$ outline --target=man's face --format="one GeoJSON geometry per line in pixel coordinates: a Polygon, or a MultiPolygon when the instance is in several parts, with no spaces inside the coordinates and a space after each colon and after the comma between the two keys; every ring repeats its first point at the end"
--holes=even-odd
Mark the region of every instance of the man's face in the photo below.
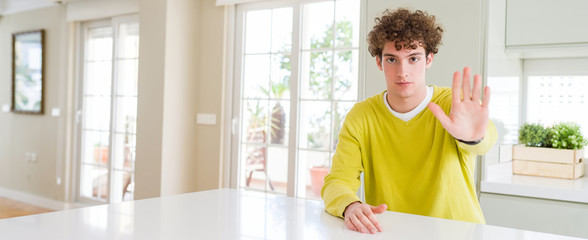
{"type": "Polygon", "coordinates": [[[424,49],[421,45],[416,49],[406,49],[396,50],[394,42],[387,42],[384,46],[381,57],[377,57],[377,64],[379,69],[384,71],[389,98],[399,100],[416,100],[421,101],[426,94],[425,75],[426,70],[431,66],[433,57],[432,53],[427,57],[424,49]]]}

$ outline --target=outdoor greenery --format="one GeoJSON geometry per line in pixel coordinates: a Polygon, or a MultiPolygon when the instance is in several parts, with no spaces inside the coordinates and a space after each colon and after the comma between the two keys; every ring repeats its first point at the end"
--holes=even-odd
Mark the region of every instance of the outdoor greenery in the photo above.
{"type": "MultiPolygon", "coordinates": [[[[309,89],[313,96],[323,99],[333,99],[333,93],[338,93],[342,94],[350,89],[353,81],[339,74],[332,74],[338,68],[346,69],[342,66],[348,65],[352,69],[352,51],[334,51],[335,57],[332,56],[333,52],[329,51],[313,51],[310,55],[310,70],[309,89]],[[332,64],[335,59],[336,63],[332,64]]],[[[326,110],[323,118],[310,119],[310,124],[314,131],[307,133],[307,140],[310,148],[324,148],[325,141],[322,140],[329,137],[327,134],[330,121],[326,121],[333,114],[333,122],[334,128],[331,133],[333,142],[331,147],[335,148],[340,127],[343,121],[344,115],[337,111],[340,103],[336,100],[331,107],[326,110]]],[[[323,35],[316,38],[311,38],[311,49],[328,49],[334,46],[352,46],[352,23],[347,20],[343,20],[325,28],[323,35]]]]}
{"type": "MultiPolygon", "coordinates": [[[[279,100],[283,98],[284,94],[290,90],[289,84],[290,78],[289,74],[280,79],[277,83],[272,83],[269,90],[263,86],[259,86],[259,90],[265,95],[269,97],[271,92],[276,99],[278,100],[272,109],[270,123],[271,143],[276,144],[283,144],[284,140],[285,132],[286,114],[282,105],[279,100]]],[[[287,56],[282,58],[281,63],[281,70],[290,70],[289,56],[287,56]]]]}
{"type": "MultiPolygon", "coordinates": [[[[350,90],[352,85],[352,80],[336,72],[336,68],[351,69],[353,64],[352,57],[352,51],[335,51],[327,50],[335,46],[345,46],[347,47],[352,45],[352,24],[349,20],[344,20],[326,27],[322,35],[311,39],[311,49],[320,50],[310,52],[310,64],[309,89],[313,96],[320,99],[333,99],[333,92],[337,93],[341,95],[345,92],[350,90]],[[331,64],[335,60],[337,64],[331,64]],[[323,51],[320,49],[328,49],[323,51]]],[[[285,132],[286,114],[279,100],[290,90],[290,74],[284,74],[281,79],[272,79],[270,86],[258,86],[259,91],[266,96],[278,99],[271,112],[270,125],[271,143],[278,144],[282,144],[285,132]]],[[[307,134],[306,138],[309,148],[324,148],[328,143],[327,139],[332,116],[334,127],[332,132],[333,148],[335,147],[339,130],[344,118],[344,111],[337,111],[340,107],[339,102],[335,101],[332,106],[326,109],[323,116],[309,119],[310,130],[307,134]]],[[[260,122],[265,120],[258,117],[260,107],[248,106],[248,110],[252,118],[251,121],[257,123],[249,125],[254,128],[260,126],[260,122]]],[[[290,54],[283,54],[280,60],[280,70],[290,73],[291,69],[290,54]]]]}
{"type": "Polygon", "coordinates": [[[532,147],[543,147],[563,149],[580,149],[587,145],[588,145],[588,140],[583,137],[580,127],[577,123],[569,122],[562,122],[550,127],[545,127],[540,124],[525,123],[519,130],[519,143],[532,147]]]}
{"type": "Polygon", "coordinates": [[[247,101],[247,111],[249,114],[248,132],[246,137],[248,142],[265,142],[265,130],[267,116],[265,113],[263,106],[260,105],[260,101],[255,101],[255,105],[252,101],[247,101]]]}
{"type": "MultiPolygon", "coordinates": [[[[311,61],[309,87],[314,96],[319,97],[322,99],[333,99],[331,88],[334,85],[334,92],[344,92],[350,89],[352,83],[351,80],[340,76],[336,76],[338,82],[334,84],[333,77],[333,72],[334,70],[331,64],[333,60],[332,53],[329,51],[312,51],[310,58],[311,61]]],[[[352,22],[345,20],[335,24],[337,36],[337,46],[351,46],[352,36],[352,22]]],[[[325,28],[323,36],[311,39],[311,49],[325,49],[332,48],[334,44],[333,25],[332,25],[325,28]]],[[[338,61],[335,63],[335,67],[354,64],[352,62],[352,51],[337,51],[335,54],[338,61]]]]}

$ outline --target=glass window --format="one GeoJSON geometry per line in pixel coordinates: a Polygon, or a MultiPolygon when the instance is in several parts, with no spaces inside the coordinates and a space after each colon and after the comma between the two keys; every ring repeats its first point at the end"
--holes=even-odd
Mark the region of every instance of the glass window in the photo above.
{"type": "Polygon", "coordinates": [[[496,126],[498,134],[497,144],[514,144],[518,143],[519,110],[519,100],[520,96],[519,91],[519,86],[520,82],[518,77],[492,77],[488,79],[487,85],[491,88],[491,99],[489,108],[490,114],[490,118],[496,126]]]}
{"type": "Polygon", "coordinates": [[[588,107],[588,76],[528,76],[528,83],[527,106],[527,122],[536,123],[541,123],[546,126],[551,126],[556,123],[563,122],[574,122],[580,124],[584,137],[588,137],[588,107]]]}
{"type": "Polygon", "coordinates": [[[588,71],[585,67],[588,63],[588,58],[558,58],[556,59],[525,59],[523,63],[523,82],[519,82],[519,77],[488,77],[487,85],[491,87],[490,117],[496,125],[499,135],[499,144],[518,144],[518,130],[521,123],[539,123],[548,127],[560,122],[574,122],[580,125],[584,136],[588,138],[588,111],[583,111],[588,108],[587,94],[588,90],[588,71]]]}
{"type": "Polygon", "coordinates": [[[272,6],[271,1],[261,4],[238,5],[238,17],[243,20],[240,40],[242,47],[238,48],[238,70],[240,74],[237,92],[240,96],[235,104],[240,110],[237,117],[240,121],[238,150],[239,176],[238,185],[243,188],[287,194],[310,198],[320,198],[322,179],[330,166],[330,160],[336,146],[338,133],[345,115],[358,99],[358,75],[360,0],[331,0],[306,3],[294,1],[288,5],[272,6]]]}

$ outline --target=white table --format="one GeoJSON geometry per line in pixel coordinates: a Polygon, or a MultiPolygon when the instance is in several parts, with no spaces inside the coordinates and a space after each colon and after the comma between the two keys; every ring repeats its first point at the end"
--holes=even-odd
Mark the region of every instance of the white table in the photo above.
{"type": "Polygon", "coordinates": [[[386,212],[377,216],[385,231],[373,235],[357,233],[346,229],[342,220],[326,213],[321,201],[309,200],[231,189],[216,190],[200,192],[69,210],[15,218],[0,220],[0,239],[136,239],[164,239],[168,240],[189,239],[427,239],[449,239],[453,240],[466,239],[526,239],[533,240],[550,239],[578,239],[576,238],[477,224],[392,212],[386,212]]]}

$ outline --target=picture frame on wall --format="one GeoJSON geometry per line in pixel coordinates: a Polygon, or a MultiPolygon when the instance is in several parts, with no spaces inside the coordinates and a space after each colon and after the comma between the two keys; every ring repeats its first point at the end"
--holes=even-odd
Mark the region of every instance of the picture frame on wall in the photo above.
{"type": "Polygon", "coordinates": [[[11,111],[16,113],[33,114],[43,114],[44,108],[44,57],[44,39],[45,31],[42,29],[38,30],[12,33],[12,98],[11,111]]]}

